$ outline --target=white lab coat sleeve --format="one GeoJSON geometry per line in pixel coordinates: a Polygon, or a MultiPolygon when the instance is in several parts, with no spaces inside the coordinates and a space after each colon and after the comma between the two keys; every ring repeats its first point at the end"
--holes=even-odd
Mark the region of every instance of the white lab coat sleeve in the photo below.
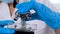
{"type": "Polygon", "coordinates": [[[8,5],[7,4],[2,2],[0,5],[0,20],[12,20],[10,15],[10,11],[8,5]]]}

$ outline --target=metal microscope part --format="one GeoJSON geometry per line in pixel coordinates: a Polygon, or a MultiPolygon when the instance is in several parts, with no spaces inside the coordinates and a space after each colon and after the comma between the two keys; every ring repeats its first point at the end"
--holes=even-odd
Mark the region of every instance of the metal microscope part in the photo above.
{"type": "Polygon", "coordinates": [[[30,19],[31,14],[32,13],[28,12],[25,14],[19,14],[16,12],[15,11],[15,16],[14,20],[17,21],[18,19],[18,18],[22,17],[20,18],[25,18],[25,21],[30,19]]]}
{"type": "Polygon", "coordinates": [[[26,17],[30,17],[27,15],[30,13],[25,13],[27,14],[20,14],[20,17],[22,21],[21,23],[22,27],[22,30],[27,31],[26,28],[26,21],[25,23],[26,19],[29,19],[26,17]]]}
{"type": "Polygon", "coordinates": [[[17,18],[21,18],[21,26],[20,30],[23,31],[31,31],[27,29],[26,28],[26,20],[30,20],[31,13],[29,12],[28,12],[25,14],[18,14],[16,11],[15,15],[16,15],[14,19],[16,21],[19,19],[17,18]]]}
{"type": "Polygon", "coordinates": [[[21,15],[16,12],[18,11],[15,12],[15,16],[14,20],[17,21],[20,16],[21,15]]]}

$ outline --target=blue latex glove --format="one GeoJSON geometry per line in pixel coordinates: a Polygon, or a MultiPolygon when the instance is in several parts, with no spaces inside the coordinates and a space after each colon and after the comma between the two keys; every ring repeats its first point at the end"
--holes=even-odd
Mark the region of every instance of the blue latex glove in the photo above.
{"type": "Polygon", "coordinates": [[[28,12],[31,8],[32,10],[32,4],[30,2],[26,3],[28,2],[23,2],[25,3],[17,4],[16,7],[18,10],[18,14],[25,14],[27,10],[28,12]],[[22,6],[22,7],[21,8],[21,6],[22,6]],[[23,12],[22,13],[22,11],[23,11],[23,12]]]}
{"type": "Polygon", "coordinates": [[[4,20],[0,21],[0,26],[2,26],[14,23],[13,20],[4,20]]]}
{"type": "Polygon", "coordinates": [[[5,21],[0,21],[0,34],[11,34],[15,32],[15,30],[13,29],[5,28],[1,26],[6,26],[4,25],[15,23],[11,20],[3,20],[5,21]]]}
{"type": "Polygon", "coordinates": [[[14,34],[15,32],[15,30],[13,29],[6,28],[0,27],[0,34],[14,34]]]}
{"type": "Polygon", "coordinates": [[[32,1],[32,2],[29,3],[29,2],[24,3],[16,5],[16,6],[18,10],[17,12],[20,14],[24,14],[31,9],[33,9],[37,12],[33,15],[32,14],[32,19],[38,19],[43,21],[49,26],[54,29],[56,29],[60,28],[60,17],[59,19],[60,15],[60,14],[56,12],[55,12],[48,7],[43,4],[32,1]],[[30,3],[31,3],[31,4],[30,5],[30,3]],[[37,15],[37,16],[36,17],[36,15],[37,15]]]}
{"type": "Polygon", "coordinates": [[[49,26],[54,29],[59,29],[60,27],[60,13],[58,13],[52,10],[48,7],[43,4],[35,3],[34,2],[34,7],[33,5],[34,9],[39,16],[39,19],[43,21],[49,26]]]}
{"type": "MultiPolygon", "coordinates": [[[[30,2],[26,2],[19,4],[16,5],[17,10],[18,8],[17,13],[20,14],[24,14],[30,10],[33,9],[33,5],[31,4],[33,4],[35,0],[31,0],[30,2]]],[[[38,19],[40,19],[36,17],[38,17],[37,13],[33,13],[35,14],[31,15],[32,19],[29,20],[38,19]]]]}

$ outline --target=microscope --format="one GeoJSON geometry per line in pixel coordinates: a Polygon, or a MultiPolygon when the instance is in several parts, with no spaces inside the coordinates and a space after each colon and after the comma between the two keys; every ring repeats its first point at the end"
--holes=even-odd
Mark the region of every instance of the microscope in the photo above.
{"type": "Polygon", "coordinates": [[[32,25],[30,23],[28,24],[27,25],[26,21],[30,21],[31,19],[32,14],[34,14],[36,12],[33,10],[29,11],[27,13],[23,14],[18,14],[16,10],[15,15],[14,21],[18,21],[17,20],[20,18],[21,18],[21,22],[17,23],[18,22],[14,23],[16,22],[13,23],[15,24],[11,24],[5,25],[7,26],[3,28],[6,28],[15,29],[15,34],[20,34],[18,33],[23,34],[34,34],[34,32],[37,28],[36,24],[32,25]],[[21,24],[21,28],[20,26],[21,24]],[[17,24],[17,25],[16,26],[16,24],[17,24]],[[27,26],[28,26],[28,27],[27,28],[27,26]],[[17,27],[18,27],[18,28],[17,29],[17,27]]]}
{"type": "Polygon", "coordinates": [[[16,15],[14,19],[16,22],[20,17],[21,19],[21,28],[17,29],[16,30],[15,34],[19,33],[22,34],[34,34],[34,30],[32,29],[30,28],[32,27],[26,28],[27,23],[26,25],[26,21],[30,20],[31,18],[31,14],[32,16],[31,12],[27,12],[26,14],[18,14],[16,11],[15,15],[16,15]]]}

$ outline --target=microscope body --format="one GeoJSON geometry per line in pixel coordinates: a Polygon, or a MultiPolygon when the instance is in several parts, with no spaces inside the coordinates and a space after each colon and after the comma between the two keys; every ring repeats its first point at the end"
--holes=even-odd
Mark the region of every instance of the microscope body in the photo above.
{"type": "Polygon", "coordinates": [[[29,12],[25,13],[27,14],[16,14],[16,17],[13,19],[16,21],[19,19],[17,18],[21,18],[21,28],[17,29],[16,30],[16,34],[18,33],[23,34],[34,34],[34,30],[32,29],[30,28],[32,27],[27,28],[26,25],[27,25],[26,22],[27,21],[31,19],[31,15],[33,15],[29,12]]]}
{"type": "MultiPolygon", "coordinates": [[[[34,31],[36,30],[35,26],[37,26],[35,24],[33,25],[29,24],[31,23],[27,24],[26,21],[30,21],[31,17],[31,15],[34,13],[28,12],[25,14],[18,14],[16,11],[14,21],[16,21],[20,18],[22,18],[19,20],[22,20],[18,22],[20,23],[15,22],[17,23],[14,22],[14,24],[10,24],[9,26],[9,24],[5,26],[8,26],[4,28],[16,29],[14,30],[16,30],[15,34],[19,33],[22,34],[34,34],[34,31]],[[32,27],[33,27],[33,28],[32,29],[32,27]],[[34,28],[35,28],[35,29],[34,29],[34,28]]],[[[33,11],[33,10],[32,9],[32,11],[33,11]]]]}

